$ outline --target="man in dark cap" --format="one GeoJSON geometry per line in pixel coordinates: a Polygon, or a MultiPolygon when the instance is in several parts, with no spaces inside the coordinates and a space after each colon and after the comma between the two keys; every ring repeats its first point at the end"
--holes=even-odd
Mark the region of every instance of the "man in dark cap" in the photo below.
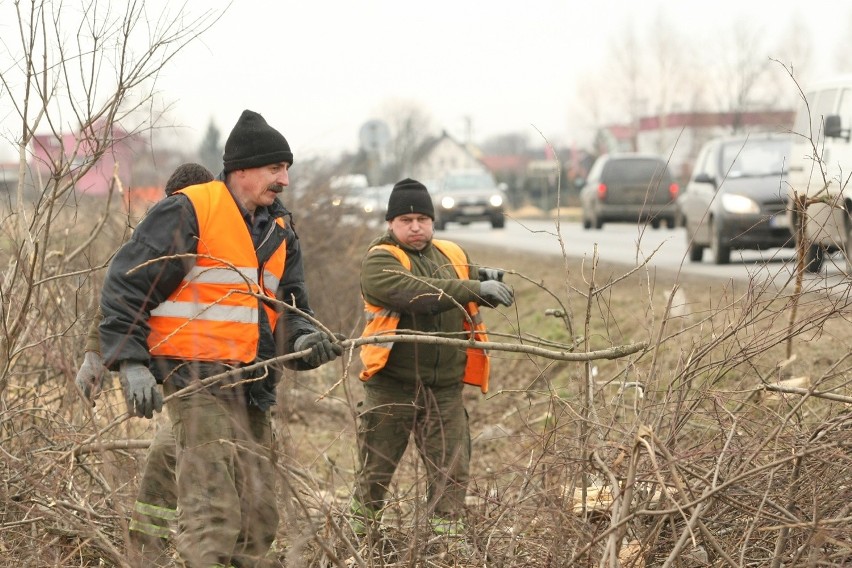
{"type": "Polygon", "coordinates": [[[305,287],[300,245],[292,226],[291,215],[276,198],[288,184],[293,155],[285,138],[256,112],[244,110],[226,141],[221,179],[182,190],[156,204],[110,264],[102,291],[100,338],[104,361],[109,368],[118,371],[130,414],[150,418],[163,407],[157,383],[172,397],[168,404],[177,450],[176,473],[179,517],[176,545],[184,566],[262,566],[277,530],[276,479],[270,418],[279,372],[261,363],[281,352],[304,352],[303,357],[289,362],[294,369],[313,369],[343,353],[335,337],[314,327],[305,287]],[[229,376],[202,386],[199,381],[230,371],[229,376]],[[277,299],[298,310],[285,309],[277,299]]]}
{"type": "MultiPolygon", "coordinates": [[[[427,472],[427,494],[431,528],[439,535],[460,536],[464,534],[463,511],[470,463],[470,431],[462,397],[463,384],[477,385],[485,393],[488,387],[489,360],[484,350],[429,343],[386,342],[361,346],[365,399],[359,405],[358,433],[360,465],[351,506],[351,525],[357,535],[365,535],[380,520],[393,475],[412,435],[427,472]]],[[[396,330],[410,330],[457,339],[467,339],[472,335],[479,341],[487,341],[478,306],[511,306],[514,294],[502,280],[502,270],[473,266],[464,250],[453,242],[433,239],[434,207],[426,186],[414,179],[405,179],[395,184],[388,201],[387,232],[372,242],[361,266],[361,289],[368,321],[362,337],[393,335],[396,330]]]]}

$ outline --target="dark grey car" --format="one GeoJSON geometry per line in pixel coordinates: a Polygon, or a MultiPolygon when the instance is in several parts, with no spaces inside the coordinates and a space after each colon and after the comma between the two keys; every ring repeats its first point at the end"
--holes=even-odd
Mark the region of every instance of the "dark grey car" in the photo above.
{"type": "Polygon", "coordinates": [[[713,262],[717,264],[729,263],[732,249],[763,249],[794,246],[786,215],[786,190],[781,181],[791,148],[789,137],[760,135],[715,138],[707,142],[700,151],[689,183],[678,199],[678,208],[685,225],[690,261],[701,262],[704,249],[710,247],[713,262]]]}
{"type": "Polygon", "coordinates": [[[435,183],[426,182],[428,188],[431,184],[430,190],[435,210],[434,229],[439,230],[445,229],[448,222],[456,222],[466,225],[476,221],[488,221],[494,229],[503,229],[505,224],[504,210],[506,199],[504,188],[496,184],[492,175],[486,171],[476,170],[450,171],[435,183]]]}
{"type": "Polygon", "coordinates": [[[601,228],[605,222],[649,222],[654,229],[665,223],[669,228],[674,226],[676,210],[674,204],[679,189],[672,176],[665,160],[660,156],[636,153],[604,154],[595,161],[580,193],[583,228],[601,228]]]}

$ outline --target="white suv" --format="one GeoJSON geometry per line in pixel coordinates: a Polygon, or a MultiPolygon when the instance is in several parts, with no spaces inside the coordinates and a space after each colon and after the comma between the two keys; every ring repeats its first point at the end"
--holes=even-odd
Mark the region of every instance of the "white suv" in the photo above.
{"type": "Polygon", "coordinates": [[[852,234],[852,189],[849,185],[852,168],[852,143],[849,138],[852,125],[852,74],[816,83],[806,90],[807,105],[803,103],[798,111],[793,129],[794,135],[789,167],[788,186],[790,225],[798,240],[798,214],[793,197],[807,198],[812,203],[808,206],[804,228],[806,244],[805,265],[809,272],[820,272],[826,254],[842,250],[846,255],[847,267],[851,267],[852,234]]]}

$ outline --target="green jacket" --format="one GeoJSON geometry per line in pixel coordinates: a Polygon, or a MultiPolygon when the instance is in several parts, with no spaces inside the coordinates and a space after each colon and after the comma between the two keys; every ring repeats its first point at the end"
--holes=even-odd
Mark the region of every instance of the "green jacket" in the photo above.
{"type": "MultiPolygon", "coordinates": [[[[480,302],[480,280],[460,280],[446,257],[430,243],[422,252],[403,246],[389,232],[371,242],[370,248],[380,244],[396,245],[407,253],[411,261],[410,274],[391,253],[380,249],[368,252],[362,261],[361,272],[361,292],[366,302],[400,313],[399,329],[403,334],[406,329],[456,338],[465,338],[463,326],[464,312],[452,300],[463,306],[469,302],[480,302]]],[[[450,346],[429,345],[422,343],[394,343],[386,366],[369,380],[367,384],[376,384],[398,382],[413,384],[419,380],[425,385],[435,387],[460,386],[466,362],[465,348],[450,346]]],[[[471,265],[470,275],[478,275],[478,267],[471,265]]]]}

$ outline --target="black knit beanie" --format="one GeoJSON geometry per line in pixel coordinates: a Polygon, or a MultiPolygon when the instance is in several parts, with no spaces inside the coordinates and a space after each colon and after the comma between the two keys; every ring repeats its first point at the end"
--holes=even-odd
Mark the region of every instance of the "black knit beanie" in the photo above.
{"type": "Polygon", "coordinates": [[[193,185],[201,184],[210,182],[214,180],[213,174],[205,167],[196,163],[185,163],[177,167],[167,181],[165,187],[165,191],[166,195],[171,195],[177,191],[193,185]]]}
{"type": "Polygon", "coordinates": [[[227,139],[223,158],[225,174],[233,170],[254,168],[276,163],[284,162],[293,163],[293,156],[288,143],[282,134],[270,126],[260,114],[250,110],[244,110],[227,139]]]}
{"type": "Polygon", "coordinates": [[[433,203],[426,187],[422,183],[409,178],[400,181],[395,184],[389,198],[386,219],[389,221],[400,215],[415,213],[423,214],[428,216],[434,220],[435,216],[433,203]]]}

